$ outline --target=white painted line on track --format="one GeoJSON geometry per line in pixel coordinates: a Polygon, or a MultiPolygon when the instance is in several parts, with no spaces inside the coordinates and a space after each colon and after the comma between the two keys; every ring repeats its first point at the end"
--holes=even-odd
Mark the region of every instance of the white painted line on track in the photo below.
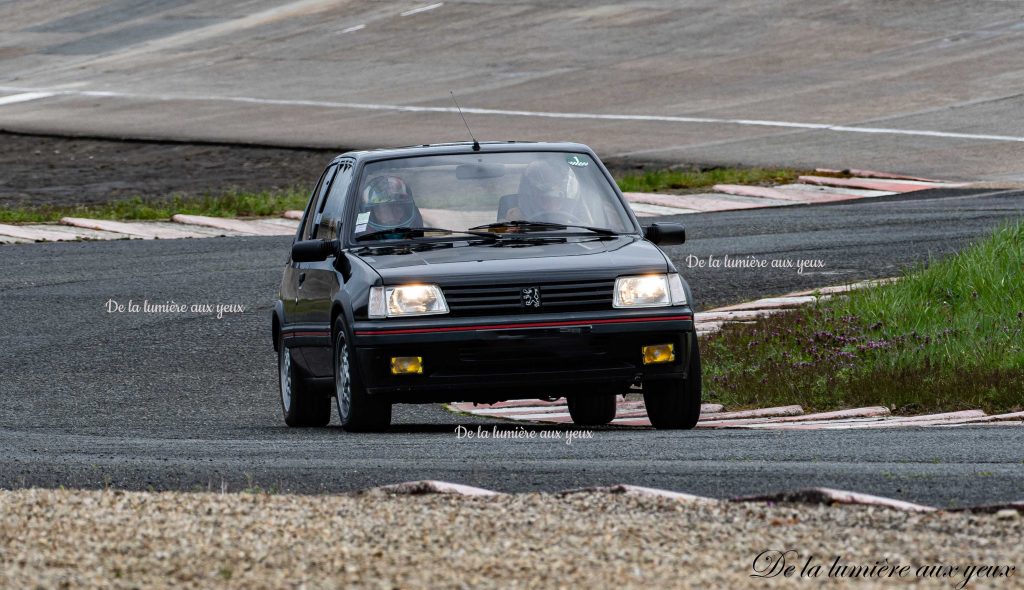
{"type": "Polygon", "coordinates": [[[766,298],[753,301],[715,309],[709,311],[730,311],[753,310],[783,309],[799,307],[803,305],[815,302],[819,298],[814,296],[796,296],[790,297],[784,296],[780,297],[766,298]]]}
{"type": "Polygon", "coordinates": [[[568,418],[570,415],[567,410],[560,412],[538,413],[530,413],[520,418],[513,415],[507,416],[510,419],[546,420],[551,419],[568,418]]]}
{"type": "Polygon", "coordinates": [[[626,484],[618,484],[610,486],[597,486],[565,490],[555,493],[562,496],[583,493],[600,493],[619,494],[631,496],[658,497],[676,500],[685,503],[703,504],[720,502],[720,500],[713,498],[666,490],[626,484]]]}
{"type": "Polygon", "coordinates": [[[761,310],[753,309],[755,310],[729,311],[718,312],[712,311],[695,313],[695,322],[699,324],[705,324],[725,322],[751,321],[774,314],[779,313],[784,310],[774,309],[767,309],[761,310]]]}
{"type": "Polygon", "coordinates": [[[946,423],[924,424],[923,427],[930,428],[943,428],[966,427],[993,427],[1010,426],[1017,427],[1024,426],[1024,421],[1009,420],[994,422],[987,422],[983,421],[979,422],[968,420],[954,423],[946,423]]]}
{"type": "Polygon", "coordinates": [[[838,178],[809,175],[798,176],[798,183],[811,184],[832,187],[864,188],[870,190],[876,190],[903,193],[936,188],[950,188],[963,187],[967,183],[953,183],[939,184],[915,182],[903,180],[856,178],[838,178]]]}
{"type": "Polygon", "coordinates": [[[56,94],[52,92],[40,91],[28,92],[1,97],[0,98],[0,106],[5,105],[31,101],[50,97],[56,94]]]}
{"type": "Polygon", "coordinates": [[[610,423],[615,424],[620,424],[638,426],[650,426],[649,418],[645,416],[625,416],[623,417],[617,417],[610,423]]]}
{"type": "Polygon", "coordinates": [[[256,225],[277,232],[281,235],[295,234],[299,223],[290,219],[278,218],[262,218],[260,219],[248,220],[248,223],[256,225]]]}
{"type": "Polygon", "coordinates": [[[752,185],[741,185],[717,184],[712,187],[714,191],[732,195],[779,200],[787,200],[802,204],[826,203],[859,199],[856,195],[826,192],[795,191],[785,190],[778,187],[768,187],[752,185]]]}
{"type": "Polygon", "coordinates": [[[746,425],[769,428],[779,424],[824,424],[851,423],[867,421],[879,421],[890,414],[889,409],[882,407],[866,407],[843,410],[787,416],[753,418],[749,420],[734,420],[724,419],[720,421],[714,416],[709,416],[708,424],[721,425],[746,425]]]}
{"type": "Polygon", "coordinates": [[[364,29],[367,26],[364,24],[360,24],[355,26],[349,27],[339,32],[342,34],[354,32],[364,29]]]}
{"type": "Polygon", "coordinates": [[[263,224],[268,224],[274,226],[287,227],[294,231],[299,225],[298,221],[283,217],[278,218],[274,217],[268,217],[256,218],[251,221],[263,224]]]}
{"type": "MultiPolygon", "coordinates": [[[[850,169],[849,173],[854,176],[861,177],[892,179],[900,179],[913,181],[917,181],[941,183],[946,181],[927,178],[870,170],[858,169],[850,169]]],[[[827,169],[815,169],[820,172],[827,171],[827,169]]]]}
{"type": "Polygon", "coordinates": [[[494,496],[503,495],[503,493],[487,489],[467,485],[434,480],[418,480],[398,483],[371,488],[365,491],[376,491],[386,493],[408,495],[435,494],[449,494],[465,496],[494,496]]]}
{"type": "Polygon", "coordinates": [[[795,183],[793,184],[778,185],[771,188],[773,188],[784,191],[801,191],[813,193],[842,194],[853,195],[865,198],[887,196],[897,194],[891,191],[883,191],[842,187],[829,187],[818,185],[795,183]]]}
{"type": "Polygon", "coordinates": [[[492,415],[515,414],[538,414],[549,413],[554,408],[564,408],[567,406],[528,406],[489,408],[468,410],[468,413],[476,415],[492,415]]]}
{"type": "Polygon", "coordinates": [[[248,235],[288,235],[294,233],[294,229],[257,223],[239,219],[177,214],[171,217],[173,222],[189,225],[196,225],[228,230],[248,235]]]}
{"type": "Polygon", "coordinates": [[[747,201],[734,200],[734,197],[724,195],[717,193],[708,193],[697,195],[681,195],[631,192],[627,192],[623,194],[630,203],[630,206],[636,210],[636,204],[653,205],[675,209],[680,209],[686,212],[705,212],[755,208],[785,205],[791,205],[794,203],[765,199],[751,199],[747,201]]]}
{"type": "Polygon", "coordinates": [[[833,420],[810,420],[805,422],[801,421],[786,423],[782,423],[774,422],[768,419],[757,419],[742,421],[715,423],[714,425],[721,428],[737,428],[781,430],[816,430],[818,426],[827,425],[833,425],[858,424],[883,421],[887,418],[879,417],[870,417],[868,418],[857,418],[833,420]]]}
{"type": "Polygon", "coordinates": [[[443,2],[439,2],[434,4],[410,10],[400,13],[400,16],[404,17],[413,15],[432,10],[441,7],[443,4],[443,2]]]}
{"type": "Polygon", "coordinates": [[[1015,421],[1024,420],[1024,410],[1016,412],[992,415],[988,415],[972,418],[962,420],[962,423],[987,422],[1015,421]]]}
{"type": "Polygon", "coordinates": [[[68,241],[75,240],[76,237],[60,231],[52,231],[45,227],[17,225],[0,224],[0,236],[6,236],[16,238],[22,241],[68,241]]]}
{"type": "Polygon", "coordinates": [[[689,209],[683,208],[632,202],[628,202],[630,207],[635,213],[645,213],[654,216],[666,216],[697,213],[698,211],[694,209],[689,209]]]}
{"type": "Polygon", "coordinates": [[[877,506],[912,512],[932,512],[936,510],[932,507],[868,494],[828,488],[814,488],[791,492],[735,498],[731,501],[740,502],[790,502],[814,504],[840,504],[877,506]]]}
{"type": "Polygon", "coordinates": [[[61,233],[69,237],[68,241],[77,240],[108,240],[135,239],[135,236],[109,231],[94,230],[92,229],[55,224],[33,224],[34,225],[19,226],[34,229],[43,229],[49,232],[56,232],[61,233]]]}
{"type": "MultiPolygon", "coordinates": [[[[695,495],[684,492],[625,484],[614,484],[607,486],[592,486],[540,493],[556,497],[562,497],[585,493],[654,497],[678,501],[682,504],[717,504],[725,502],[762,504],[770,507],[781,502],[802,505],[855,505],[872,506],[910,512],[926,513],[941,510],[934,507],[877,495],[830,488],[806,488],[759,495],[719,498],[695,495]]],[[[419,480],[361,489],[353,492],[357,495],[379,493],[401,495],[446,494],[465,496],[506,496],[505,492],[437,480],[419,480]]],[[[985,514],[993,514],[1002,509],[1020,511],[1024,504],[1020,502],[1008,502],[999,504],[979,505],[944,510],[985,514]]],[[[511,492],[515,495],[538,492],[537,491],[511,492]]]]}
{"type": "MultiPolygon", "coordinates": [[[[719,408],[709,405],[710,412],[702,412],[697,428],[712,429],[816,430],[828,430],[868,428],[1010,424],[1019,424],[1024,412],[987,416],[982,410],[970,410],[928,415],[892,417],[886,407],[865,407],[803,415],[800,406],[789,406],[722,413],[719,408]]],[[[450,408],[483,417],[502,418],[533,423],[544,422],[566,423],[572,421],[565,405],[526,405],[472,409],[455,405],[450,408]]],[[[616,418],[610,424],[626,426],[651,426],[641,401],[620,401],[616,418]]]]}
{"type": "Polygon", "coordinates": [[[495,404],[477,404],[475,405],[471,402],[458,402],[452,405],[470,409],[484,408],[487,407],[495,408],[500,407],[526,406],[565,406],[566,402],[564,398],[560,398],[556,400],[528,399],[512,400],[493,403],[495,404]]]}
{"type": "MultiPolygon", "coordinates": [[[[853,176],[849,178],[838,178],[835,180],[844,181],[858,181],[881,182],[899,185],[934,188],[954,188],[966,186],[970,183],[964,182],[938,181],[933,180],[923,181],[904,179],[883,178],[875,177],[863,177],[853,176]]],[[[815,178],[822,178],[810,174],[808,177],[815,178]]]]}
{"type": "Polygon", "coordinates": [[[157,227],[187,231],[194,238],[225,237],[232,237],[243,236],[244,234],[227,230],[195,225],[183,225],[167,220],[169,221],[147,221],[145,225],[152,225],[157,227]]]}
{"type": "Polygon", "coordinates": [[[959,423],[970,419],[984,417],[985,413],[981,410],[967,410],[963,411],[927,415],[903,416],[872,422],[867,422],[860,424],[833,424],[819,426],[823,430],[904,427],[908,427],[941,424],[959,423]]]}
{"type": "Polygon", "coordinates": [[[194,233],[175,228],[149,223],[136,223],[84,218],[65,217],[60,220],[60,224],[100,231],[112,232],[139,237],[145,239],[176,239],[203,236],[194,233]]]}
{"type": "MultiPolygon", "coordinates": [[[[719,420],[726,421],[735,419],[754,418],[762,418],[786,416],[798,416],[803,414],[803,408],[798,405],[791,405],[787,406],[764,408],[716,413],[716,414],[705,417],[709,420],[719,420]]],[[[703,414],[700,418],[704,419],[703,414]]]]}
{"type": "MultiPolygon", "coordinates": [[[[661,115],[538,111],[494,109],[463,107],[461,112],[482,115],[557,119],[650,122],[694,124],[718,124],[744,126],[790,128],[860,134],[881,134],[967,140],[1024,143],[1024,136],[1018,136],[872,127],[857,127],[845,125],[769,120],[661,115]]],[[[123,98],[162,101],[218,101],[248,104],[291,106],[309,106],[325,108],[422,113],[458,113],[454,107],[404,105],[307,100],[296,100],[214,95],[191,95],[147,94],[111,91],[91,91],[45,88],[0,87],[0,91],[31,93],[48,93],[52,95],[92,97],[97,98],[123,98]]]]}

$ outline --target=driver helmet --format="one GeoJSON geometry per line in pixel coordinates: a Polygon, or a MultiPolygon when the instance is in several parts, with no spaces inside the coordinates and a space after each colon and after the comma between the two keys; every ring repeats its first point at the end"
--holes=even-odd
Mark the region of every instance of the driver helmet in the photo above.
{"type": "Polygon", "coordinates": [[[416,215],[416,207],[410,190],[407,184],[398,176],[387,175],[374,178],[368,185],[364,193],[364,210],[371,213],[368,224],[374,231],[412,225],[416,215]]]}

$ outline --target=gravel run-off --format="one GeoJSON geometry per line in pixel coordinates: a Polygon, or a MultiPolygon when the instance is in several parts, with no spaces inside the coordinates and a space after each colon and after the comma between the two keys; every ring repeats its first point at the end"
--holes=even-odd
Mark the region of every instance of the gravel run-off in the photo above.
{"type": "MultiPolygon", "coordinates": [[[[1008,577],[972,579],[967,587],[1021,587],[1024,576],[1024,520],[1014,511],[985,514],[947,512],[913,513],[875,507],[712,502],[694,503],[675,499],[589,492],[560,495],[533,493],[484,497],[437,495],[394,495],[377,491],[344,495],[283,495],[264,493],[78,491],[30,489],[0,492],[0,587],[227,587],[231,588],[458,587],[545,588],[554,587],[715,588],[822,583],[836,555],[844,565],[900,564],[961,566],[961,572],[945,578],[916,579],[913,570],[903,582],[922,581],[923,587],[960,588],[965,566],[1014,566],[1008,577]],[[753,579],[755,557],[765,550],[794,550],[787,563],[797,566],[790,578],[753,579]],[[821,566],[817,580],[798,577],[808,558],[821,566]]],[[[859,588],[891,587],[900,580],[874,578],[848,582],[859,588]]]]}

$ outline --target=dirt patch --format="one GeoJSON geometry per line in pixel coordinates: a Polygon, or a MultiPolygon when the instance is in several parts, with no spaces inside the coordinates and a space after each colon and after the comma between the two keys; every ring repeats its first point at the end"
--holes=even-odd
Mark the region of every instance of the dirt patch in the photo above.
{"type": "MultiPolygon", "coordinates": [[[[64,206],[98,204],[136,197],[146,200],[164,200],[173,195],[188,196],[216,195],[232,192],[261,192],[299,188],[310,191],[323,169],[333,156],[346,150],[296,149],[234,145],[99,139],[83,139],[0,133],[0,207],[38,206],[43,205],[64,206]]],[[[666,167],[647,162],[611,160],[604,162],[614,174],[633,173],[666,167]]]]}
{"type": "Polygon", "coordinates": [[[338,151],[307,150],[203,144],[63,138],[0,133],[0,206],[97,204],[134,197],[150,200],[164,199],[173,195],[191,196],[241,191],[270,191],[313,186],[323,168],[338,151]]]}

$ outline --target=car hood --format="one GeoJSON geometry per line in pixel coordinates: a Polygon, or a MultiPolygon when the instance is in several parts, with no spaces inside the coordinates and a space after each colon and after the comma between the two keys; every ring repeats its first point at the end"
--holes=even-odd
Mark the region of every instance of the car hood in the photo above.
{"type": "Polygon", "coordinates": [[[568,238],[556,241],[528,241],[514,245],[507,242],[501,245],[488,243],[424,249],[418,251],[396,248],[376,248],[353,252],[381,275],[385,284],[422,281],[448,284],[485,282],[499,278],[505,280],[521,275],[537,278],[547,276],[560,279],[607,278],[633,273],[667,272],[668,267],[665,257],[655,245],[638,236],[616,236],[601,238],[568,238]]]}

